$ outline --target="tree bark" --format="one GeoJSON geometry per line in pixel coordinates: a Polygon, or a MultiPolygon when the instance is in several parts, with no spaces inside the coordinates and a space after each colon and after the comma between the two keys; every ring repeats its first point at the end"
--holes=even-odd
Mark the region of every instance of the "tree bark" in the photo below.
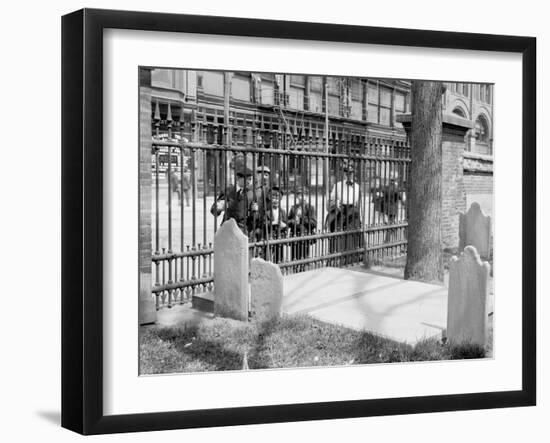
{"type": "Polygon", "coordinates": [[[405,279],[411,279],[430,282],[443,282],[442,242],[441,228],[442,210],[442,96],[444,91],[442,83],[438,82],[412,81],[412,91],[411,158],[411,167],[408,204],[409,208],[408,247],[407,260],[405,270],[405,279]]]}

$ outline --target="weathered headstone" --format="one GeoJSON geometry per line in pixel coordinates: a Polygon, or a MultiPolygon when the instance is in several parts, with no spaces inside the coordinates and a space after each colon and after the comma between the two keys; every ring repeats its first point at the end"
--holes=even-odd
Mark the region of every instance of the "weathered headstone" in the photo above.
{"type": "Polygon", "coordinates": [[[214,240],[214,314],[239,320],[248,320],[248,295],[249,291],[248,282],[248,240],[238,227],[234,219],[230,219],[223,223],[216,233],[214,240]]]}
{"type": "Polygon", "coordinates": [[[491,229],[491,217],[484,215],[478,202],[473,202],[467,212],[459,214],[459,251],[462,251],[466,246],[471,245],[475,247],[480,256],[485,258],[489,257],[490,251],[491,229]]]}
{"type": "Polygon", "coordinates": [[[489,263],[481,261],[479,254],[473,246],[467,246],[459,258],[453,257],[450,264],[447,321],[447,339],[454,343],[469,343],[485,346],[487,338],[488,312],[487,302],[488,298],[488,287],[490,268],[489,263]]]}
{"type": "Polygon", "coordinates": [[[256,320],[263,320],[280,317],[282,313],[283,289],[283,277],[279,267],[275,264],[259,258],[252,260],[251,267],[251,308],[252,318],[256,320]]]}

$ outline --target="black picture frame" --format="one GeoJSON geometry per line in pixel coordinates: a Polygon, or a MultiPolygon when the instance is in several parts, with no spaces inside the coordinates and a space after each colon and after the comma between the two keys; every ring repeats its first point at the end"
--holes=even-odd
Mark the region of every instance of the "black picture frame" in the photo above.
{"type": "Polygon", "coordinates": [[[62,426],[83,434],[96,434],[295,421],[526,406],[536,405],[536,120],[536,38],[526,37],[462,33],[234,18],[88,9],[83,9],[62,17],[62,426]],[[106,416],[103,412],[103,334],[102,302],[103,268],[103,152],[102,145],[103,31],[107,28],[309,40],[488,51],[501,51],[522,54],[522,131],[522,196],[522,241],[522,389],[513,391],[297,404],[286,404],[216,409],[106,416]]]}

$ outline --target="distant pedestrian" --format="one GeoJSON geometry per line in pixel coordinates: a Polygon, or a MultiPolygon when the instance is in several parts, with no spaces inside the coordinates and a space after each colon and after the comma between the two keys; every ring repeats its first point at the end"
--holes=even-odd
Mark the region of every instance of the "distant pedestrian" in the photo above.
{"type": "Polygon", "coordinates": [[[169,186],[172,193],[176,193],[178,197],[179,204],[181,205],[181,201],[180,182],[179,177],[174,169],[171,169],[171,171],[169,175],[169,186]]]}
{"type": "Polygon", "coordinates": [[[190,196],[191,180],[191,176],[189,168],[186,167],[182,175],[181,182],[181,187],[183,191],[184,197],[185,197],[186,207],[190,207],[190,196]]]}

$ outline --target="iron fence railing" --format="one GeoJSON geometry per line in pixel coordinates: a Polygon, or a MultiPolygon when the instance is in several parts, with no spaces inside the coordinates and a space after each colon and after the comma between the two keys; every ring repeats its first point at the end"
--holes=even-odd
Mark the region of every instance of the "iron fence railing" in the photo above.
{"type": "Polygon", "coordinates": [[[190,121],[167,125],[158,118],[154,119],[155,134],[153,138],[152,171],[153,293],[156,297],[157,308],[187,302],[194,294],[213,290],[213,243],[215,233],[224,220],[240,166],[252,173],[241,213],[240,227],[249,238],[250,256],[267,258],[279,264],[284,275],[325,266],[344,267],[366,262],[371,263],[382,258],[400,256],[406,252],[407,238],[406,188],[409,174],[410,150],[404,139],[371,137],[351,132],[322,132],[320,124],[289,119],[286,124],[265,123],[263,119],[251,117],[232,118],[233,125],[225,125],[217,116],[214,120],[195,112],[190,121]],[[221,210],[215,209],[220,200],[221,210]]]}

